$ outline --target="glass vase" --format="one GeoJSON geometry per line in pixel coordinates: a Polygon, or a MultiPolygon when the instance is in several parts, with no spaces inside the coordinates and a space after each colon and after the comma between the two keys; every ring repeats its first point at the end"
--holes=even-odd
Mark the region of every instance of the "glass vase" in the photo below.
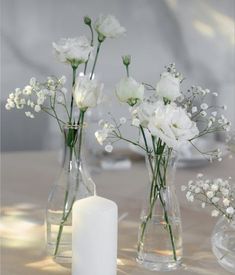
{"type": "Polygon", "coordinates": [[[174,182],[175,168],[175,163],[176,157],[172,155],[172,151],[168,150],[158,155],[146,155],[146,162],[149,173],[149,182],[140,217],[140,223],[138,235],[137,252],[137,262],[147,269],[155,271],[168,271],[176,269],[180,266],[182,257],[182,231],[179,205],[176,194],[174,182]]]}
{"type": "Polygon", "coordinates": [[[223,268],[232,273],[235,274],[235,216],[232,220],[228,220],[225,216],[221,216],[217,222],[212,233],[211,242],[212,246],[212,250],[218,262],[223,268]]]}
{"type": "Polygon", "coordinates": [[[60,175],[53,185],[49,196],[46,211],[46,228],[47,250],[48,255],[53,256],[54,260],[59,263],[71,263],[72,251],[72,207],[75,200],[84,198],[93,195],[94,190],[91,179],[87,171],[82,152],[82,139],[83,133],[82,133],[84,126],[72,125],[64,127],[64,153],[63,164],[60,175]]]}

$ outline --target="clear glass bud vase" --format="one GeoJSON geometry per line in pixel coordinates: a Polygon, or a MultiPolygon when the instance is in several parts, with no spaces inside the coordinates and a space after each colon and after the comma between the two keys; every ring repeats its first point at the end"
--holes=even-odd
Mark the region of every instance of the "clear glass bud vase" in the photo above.
{"type": "Polygon", "coordinates": [[[91,179],[85,165],[82,152],[82,138],[84,129],[84,126],[72,125],[64,127],[64,157],[63,166],[59,178],[55,182],[49,195],[46,211],[46,226],[47,248],[47,253],[52,256],[57,263],[71,263],[72,251],[72,207],[75,200],[84,198],[93,195],[94,191],[91,179]]]}
{"type": "Polygon", "coordinates": [[[143,206],[141,213],[137,247],[137,262],[149,270],[158,271],[167,271],[176,269],[180,266],[182,257],[182,233],[180,212],[179,205],[176,195],[174,182],[175,168],[175,162],[176,158],[170,154],[172,154],[171,149],[158,155],[146,155],[146,162],[149,172],[149,178],[150,184],[148,185],[147,192],[145,195],[143,206]]]}
{"type": "Polygon", "coordinates": [[[211,242],[212,246],[212,250],[218,262],[223,268],[232,273],[235,274],[235,214],[233,218],[233,219],[230,220],[223,216],[220,217],[216,224],[212,233],[211,242]]]}

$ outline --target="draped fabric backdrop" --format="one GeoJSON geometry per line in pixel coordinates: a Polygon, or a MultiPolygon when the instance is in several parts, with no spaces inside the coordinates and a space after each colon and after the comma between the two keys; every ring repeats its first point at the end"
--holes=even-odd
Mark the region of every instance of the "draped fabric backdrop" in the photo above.
{"type": "MultiPolygon", "coordinates": [[[[131,54],[133,58],[131,73],[138,81],[146,81],[155,85],[161,71],[166,64],[175,62],[179,71],[183,72],[186,78],[184,87],[188,86],[193,83],[206,87],[213,91],[219,92],[218,104],[228,104],[228,116],[235,124],[235,95],[234,28],[235,0],[229,0],[95,0],[46,0],[2,0],[1,19],[2,36],[1,45],[1,89],[3,105],[8,93],[17,87],[22,87],[27,84],[30,77],[34,76],[41,80],[48,75],[67,75],[71,72],[69,66],[58,63],[52,53],[51,43],[62,37],[74,37],[89,32],[83,22],[83,15],[89,15],[94,19],[101,13],[105,14],[109,13],[114,14],[127,29],[127,36],[114,41],[107,39],[101,50],[102,57],[99,61],[97,66],[98,76],[104,81],[106,94],[111,97],[114,85],[124,73],[120,57],[124,54],[131,54]]],[[[26,119],[22,112],[13,111],[8,113],[2,108],[2,151],[52,148],[57,146],[56,131],[54,124],[44,114],[33,120],[26,119]]],[[[125,108],[116,104],[112,105],[117,115],[122,116],[125,108]]]]}

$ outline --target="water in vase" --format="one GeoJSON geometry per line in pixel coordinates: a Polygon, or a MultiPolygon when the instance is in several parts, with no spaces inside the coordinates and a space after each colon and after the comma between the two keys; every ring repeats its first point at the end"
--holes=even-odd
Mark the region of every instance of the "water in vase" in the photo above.
{"type": "MultiPolygon", "coordinates": [[[[143,265],[147,268],[151,270],[160,270],[165,271],[170,270],[178,268],[181,261],[182,255],[182,249],[181,226],[181,221],[176,218],[173,219],[169,216],[169,222],[170,222],[173,234],[177,262],[174,258],[172,246],[172,242],[170,240],[168,227],[163,217],[154,215],[151,219],[151,221],[148,221],[146,226],[144,239],[140,246],[137,261],[143,265]]],[[[146,223],[147,216],[143,216],[141,224],[143,225],[145,221],[146,223]]],[[[141,230],[138,231],[141,232],[141,230]]]]}

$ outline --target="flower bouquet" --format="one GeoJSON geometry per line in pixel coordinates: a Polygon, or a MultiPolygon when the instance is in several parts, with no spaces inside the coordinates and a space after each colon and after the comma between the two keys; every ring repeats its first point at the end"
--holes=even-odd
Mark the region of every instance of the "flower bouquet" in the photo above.
{"type": "Polygon", "coordinates": [[[60,131],[64,137],[65,148],[63,169],[59,178],[54,185],[49,197],[46,213],[47,235],[47,243],[48,253],[54,256],[55,260],[59,262],[71,262],[71,239],[72,219],[71,214],[74,201],[93,194],[93,187],[91,184],[91,179],[82,161],[82,152],[84,131],[86,127],[86,114],[88,109],[96,107],[102,101],[103,95],[102,90],[104,85],[95,78],[94,74],[101,46],[107,38],[116,38],[123,34],[125,30],[114,16],[110,15],[104,16],[102,15],[93,23],[90,17],[84,17],[84,24],[90,29],[90,38],[83,36],[75,38],[62,39],[57,43],[53,43],[53,47],[55,54],[60,62],[67,64],[72,68],[72,83],[69,93],[65,87],[66,79],[65,75],[59,78],[55,76],[49,77],[42,83],[35,78],[31,78],[30,82],[22,89],[17,88],[14,92],[10,94],[7,100],[6,109],[10,110],[15,108],[24,110],[27,117],[33,119],[38,112],[44,112],[55,119],[58,125],[60,131]],[[93,59],[93,52],[95,48],[95,54],[93,59]]]}
{"type": "MultiPolygon", "coordinates": [[[[101,145],[105,144],[106,151],[112,152],[113,144],[121,140],[144,151],[146,156],[146,162],[149,173],[149,185],[145,202],[141,215],[141,221],[139,229],[139,234],[137,246],[137,261],[142,264],[147,268],[153,270],[171,270],[176,268],[180,265],[182,256],[182,243],[180,210],[175,192],[174,179],[175,162],[177,155],[177,150],[186,143],[189,143],[195,147],[194,140],[203,136],[219,131],[229,131],[230,124],[225,117],[218,112],[226,107],[221,106],[208,106],[207,101],[210,91],[197,86],[193,86],[185,92],[181,91],[180,85],[183,80],[183,76],[175,70],[175,64],[170,64],[161,75],[160,79],[155,87],[145,82],[139,83],[129,75],[129,67],[131,60],[130,56],[123,56],[123,63],[126,69],[127,76],[121,79],[116,86],[116,94],[120,102],[129,104],[130,118],[121,118],[118,123],[111,115],[111,121],[100,121],[101,129],[95,133],[97,140],[101,145]],[[131,138],[124,136],[122,132],[122,126],[128,121],[137,131],[137,138],[131,138]]],[[[221,151],[217,149],[207,152],[201,152],[200,148],[196,148],[210,161],[217,159],[221,160],[221,151]]],[[[217,97],[217,92],[212,94],[217,97]]]]}

